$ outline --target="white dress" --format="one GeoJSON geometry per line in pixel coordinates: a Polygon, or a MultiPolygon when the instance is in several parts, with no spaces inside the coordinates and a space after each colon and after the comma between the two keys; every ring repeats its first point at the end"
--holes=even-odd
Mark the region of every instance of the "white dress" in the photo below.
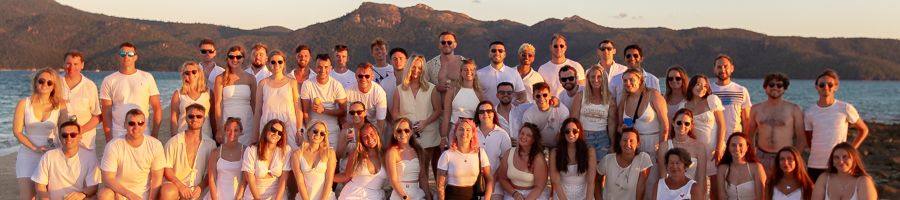
{"type": "MultiPolygon", "coordinates": [[[[713,156],[712,152],[716,150],[717,141],[725,138],[719,138],[716,132],[717,128],[714,112],[724,110],[720,99],[715,95],[710,95],[706,98],[708,110],[702,113],[694,112],[693,125],[693,131],[696,136],[698,141],[705,143],[710,153],[706,156],[709,158],[713,156]]],[[[707,175],[713,175],[717,174],[717,168],[715,163],[710,159],[705,162],[707,166],[707,175]]],[[[729,135],[727,132],[725,136],[729,135]]]]}
{"type": "MultiPolygon", "coordinates": [[[[577,164],[567,165],[567,171],[561,174],[561,180],[563,187],[564,192],[567,199],[586,199],[586,184],[587,184],[585,179],[586,173],[578,174],[578,168],[577,164]]],[[[554,199],[559,199],[559,197],[554,197],[554,199]]]]}
{"type": "MultiPolygon", "coordinates": [[[[414,158],[409,160],[400,160],[397,164],[397,171],[399,175],[400,183],[401,186],[408,197],[408,199],[415,200],[420,200],[425,199],[425,193],[419,186],[419,179],[420,167],[418,158],[414,158]]],[[[391,194],[390,199],[393,200],[402,200],[401,196],[394,190],[391,194]]]]}
{"type": "MultiPolygon", "coordinates": [[[[268,86],[262,86],[262,104],[261,115],[259,123],[262,125],[267,123],[273,119],[278,119],[284,122],[285,130],[285,135],[287,135],[287,143],[293,148],[297,148],[298,144],[296,143],[297,133],[295,109],[295,105],[293,102],[293,92],[290,84],[285,83],[281,87],[275,88],[268,86]]],[[[260,126],[260,132],[264,127],[260,126]]]]}
{"type": "MultiPolygon", "coordinates": [[[[309,196],[313,200],[319,200],[323,194],[322,194],[325,177],[327,170],[327,163],[322,160],[316,162],[310,163],[306,160],[304,156],[300,156],[300,168],[303,174],[309,196]]],[[[332,200],[336,198],[332,190],[327,199],[332,200]]],[[[302,198],[298,192],[294,199],[300,199],[302,198]]]]}
{"type": "Polygon", "coordinates": [[[251,141],[257,133],[253,128],[255,124],[253,117],[253,112],[250,104],[251,100],[251,90],[249,85],[230,85],[222,88],[222,122],[219,123],[222,124],[230,117],[240,118],[243,129],[243,135],[239,138],[239,142],[244,145],[249,145],[256,142],[255,141],[251,141]]]}
{"type": "MultiPolygon", "coordinates": [[[[59,108],[52,110],[46,118],[46,120],[42,121],[34,116],[34,111],[31,105],[31,101],[30,97],[25,98],[24,119],[24,129],[23,133],[34,146],[45,146],[49,144],[47,140],[52,140],[57,144],[58,144],[57,140],[51,135],[55,135],[57,123],[59,115],[59,108]]],[[[40,161],[43,153],[37,153],[22,145],[20,145],[16,158],[16,178],[30,178],[33,174],[40,161]]]]}
{"type": "MultiPolygon", "coordinates": [[[[479,103],[479,101],[475,92],[472,88],[460,88],[456,95],[452,101],[451,119],[450,121],[455,124],[459,117],[466,118],[475,118],[475,112],[479,103]]],[[[453,129],[453,127],[450,128],[453,129]]]]}
{"type": "Polygon", "coordinates": [[[385,173],[383,167],[377,166],[380,168],[376,174],[371,174],[363,162],[361,162],[359,166],[354,170],[357,170],[351,180],[351,181],[346,184],[338,197],[339,200],[359,200],[364,199],[381,200],[386,198],[382,186],[387,178],[385,173]]]}
{"type": "MultiPolygon", "coordinates": [[[[290,148],[283,149],[277,148],[273,153],[271,158],[266,161],[262,161],[258,159],[256,146],[251,146],[246,149],[242,158],[242,171],[252,172],[255,177],[255,182],[256,188],[259,193],[261,199],[270,200],[274,199],[277,192],[279,178],[283,175],[288,175],[290,173],[290,163],[288,162],[288,156],[290,152],[290,148]]],[[[250,185],[247,185],[245,189],[243,199],[248,200],[253,198],[250,185]]],[[[283,195],[282,199],[286,199],[287,195],[283,195]]]]}
{"type": "MultiPolygon", "coordinates": [[[[237,192],[238,185],[242,179],[241,160],[233,161],[229,161],[222,158],[222,152],[220,148],[217,161],[216,172],[216,186],[219,199],[234,199],[237,192]]],[[[212,198],[208,192],[203,199],[209,200],[212,198]]]]}
{"type": "Polygon", "coordinates": [[[184,132],[187,128],[186,117],[186,109],[189,105],[196,104],[202,105],[206,111],[204,114],[205,119],[201,130],[201,134],[206,138],[213,139],[211,126],[209,121],[211,118],[209,114],[210,106],[210,97],[208,92],[203,92],[196,100],[191,98],[189,95],[181,94],[179,91],[179,106],[180,110],[178,118],[178,128],[176,133],[184,132]]]}

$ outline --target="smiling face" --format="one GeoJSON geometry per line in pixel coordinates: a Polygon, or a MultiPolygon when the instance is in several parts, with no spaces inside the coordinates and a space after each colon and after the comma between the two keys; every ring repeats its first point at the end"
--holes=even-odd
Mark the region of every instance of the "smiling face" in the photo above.
{"type": "Polygon", "coordinates": [[[455,36],[451,35],[447,34],[449,35],[444,35],[439,37],[439,39],[438,46],[442,54],[451,54],[457,46],[457,44],[455,36]]]}
{"type": "Polygon", "coordinates": [[[309,50],[301,50],[300,52],[296,54],[296,60],[299,66],[302,67],[307,67],[311,59],[311,55],[309,50]]]}
{"type": "Polygon", "coordinates": [[[497,97],[499,100],[501,104],[506,105],[510,104],[512,102],[513,92],[514,94],[513,87],[508,85],[502,85],[504,86],[499,86],[497,89],[497,97]]]}
{"type": "Polygon", "coordinates": [[[838,172],[848,174],[852,174],[851,170],[854,168],[855,163],[853,163],[853,160],[850,153],[846,150],[841,148],[835,148],[832,157],[834,167],[836,168],[838,172]]]}
{"type": "Polygon", "coordinates": [[[350,115],[350,119],[352,123],[359,124],[360,124],[364,123],[366,119],[367,113],[362,104],[356,103],[349,105],[348,112],[349,110],[348,115],[350,115]]]}
{"type": "Polygon", "coordinates": [[[572,91],[576,89],[578,85],[577,81],[578,77],[576,76],[576,72],[572,70],[567,70],[559,73],[560,82],[564,88],[564,89],[568,91],[572,91]]]}
{"type": "Polygon", "coordinates": [[[494,108],[492,104],[481,104],[476,110],[476,117],[478,117],[479,121],[483,127],[490,124],[494,124],[495,112],[494,108]]]}
{"type": "Polygon", "coordinates": [[[693,124],[692,123],[692,118],[685,114],[681,114],[677,116],[676,115],[674,123],[673,124],[675,132],[678,135],[682,135],[687,136],[690,131],[693,124]]]}
{"type": "Polygon", "coordinates": [[[402,145],[404,144],[408,144],[409,142],[412,131],[409,122],[410,121],[403,121],[399,122],[393,131],[393,136],[395,140],[397,140],[398,143],[402,145]]]}
{"type": "Polygon", "coordinates": [[[423,69],[424,63],[424,59],[419,59],[413,61],[408,72],[410,77],[410,80],[417,80],[421,77],[423,69]]]}
{"type": "Polygon", "coordinates": [[[499,44],[495,44],[490,46],[490,50],[489,55],[493,64],[502,64],[506,56],[506,50],[504,45],[499,44]]]}
{"type": "Polygon", "coordinates": [[[523,147],[529,147],[534,144],[534,133],[528,128],[521,128],[519,131],[518,140],[517,138],[518,146],[523,147]]]}
{"type": "Polygon", "coordinates": [[[834,97],[837,90],[838,90],[838,86],[839,82],[835,79],[832,77],[826,76],[824,76],[816,80],[816,90],[820,97],[834,97]]]}
{"type": "Polygon", "coordinates": [[[716,76],[719,80],[729,80],[733,72],[734,68],[732,64],[728,59],[721,58],[715,61],[714,72],[716,76]]]}
{"type": "Polygon", "coordinates": [[[552,97],[550,93],[549,89],[543,89],[534,93],[534,99],[536,104],[541,111],[546,111],[550,106],[550,101],[552,97]]]}
{"type": "Polygon", "coordinates": [[[667,85],[673,89],[681,89],[684,82],[687,81],[686,78],[679,71],[675,70],[669,70],[669,71],[667,75],[667,85]]]}
{"type": "Polygon", "coordinates": [[[283,55],[273,55],[270,59],[270,65],[273,73],[276,74],[283,74],[286,67],[286,61],[283,55]]]}
{"type": "Polygon", "coordinates": [[[387,47],[384,45],[375,45],[370,49],[372,57],[377,61],[385,61],[388,51],[387,52],[387,47]]]}
{"type": "Polygon", "coordinates": [[[317,59],[316,62],[316,66],[312,69],[317,73],[316,80],[321,84],[325,84],[329,78],[329,74],[332,68],[332,66],[330,60],[325,60],[317,59]]]}
{"type": "Polygon", "coordinates": [[[666,169],[669,174],[675,174],[684,175],[685,171],[685,164],[682,160],[680,156],[676,154],[670,154],[666,159],[666,169]]]}
{"type": "Polygon", "coordinates": [[[356,74],[357,86],[360,92],[368,93],[367,92],[371,89],[372,81],[373,83],[374,74],[373,70],[370,66],[369,68],[362,68],[358,70],[357,70],[356,74]]]}
{"type": "Polygon", "coordinates": [[[466,123],[464,123],[456,127],[456,132],[455,130],[456,135],[457,143],[466,143],[466,144],[470,143],[473,138],[475,134],[475,127],[472,126],[470,122],[466,123]]]}
{"type": "Polygon", "coordinates": [[[266,130],[266,140],[267,140],[269,144],[278,144],[278,143],[283,137],[285,133],[285,129],[283,125],[279,123],[274,123],[269,130],[266,130]]]}
{"type": "Polygon", "coordinates": [[[327,128],[324,124],[320,123],[315,123],[308,132],[307,136],[307,140],[312,144],[319,144],[323,142],[327,136],[328,132],[327,133],[327,128]]]}
{"type": "Polygon", "coordinates": [[[592,69],[587,71],[587,81],[591,89],[605,89],[606,87],[607,82],[608,81],[603,78],[602,70],[601,72],[599,68],[595,69],[592,69]]]}
{"type": "Polygon", "coordinates": [[[256,67],[261,67],[265,65],[267,61],[268,57],[265,49],[254,49],[251,55],[253,60],[252,61],[252,65],[256,67]]]}
{"type": "Polygon", "coordinates": [[[40,74],[39,74],[33,83],[34,84],[33,88],[34,88],[36,93],[39,94],[44,95],[48,95],[54,91],[55,89],[55,84],[59,84],[57,80],[57,77],[54,77],[51,73],[45,72],[40,74]]]}
{"type": "Polygon", "coordinates": [[[190,64],[184,66],[181,72],[182,72],[182,80],[184,84],[191,85],[198,83],[198,79],[200,78],[200,74],[202,71],[198,65],[194,65],[190,64]]]}
{"type": "Polygon", "coordinates": [[[243,62],[243,54],[239,51],[231,51],[233,52],[228,52],[226,59],[228,66],[234,68],[239,68],[240,66],[243,62]]]}
{"type": "Polygon", "coordinates": [[[634,94],[635,93],[639,92],[640,87],[642,83],[642,77],[639,75],[635,73],[626,73],[622,74],[623,87],[626,92],[634,94]]]}
{"type": "Polygon", "coordinates": [[[77,126],[67,126],[63,127],[59,130],[60,136],[61,141],[63,146],[67,148],[78,148],[79,144],[81,140],[81,135],[77,126]]]}
{"type": "Polygon", "coordinates": [[[744,156],[746,155],[748,149],[748,145],[747,140],[746,140],[742,137],[731,137],[731,138],[728,142],[729,153],[730,153],[734,160],[744,160],[744,156]]]}
{"type": "MultiPolygon", "coordinates": [[[[460,76],[465,80],[470,81],[474,81],[475,76],[476,68],[475,64],[464,64],[461,70],[460,76]]],[[[479,83],[474,83],[477,84],[479,83]]]]}
{"type": "Polygon", "coordinates": [[[519,54],[519,64],[523,66],[530,66],[534,63],[535,57],[535,52],[526,50],[519,54]]]}
{"type": "Polygon", "coordinates": [[[625,50],[625,58],[626,62],[624,63],[630,68],[640,68],[643,60],[643,55],[636,49],[632,49],[625,50]]]}
{"type": "Polygon", "coordinates": [[[202,111],[198,109],[189,109],[186,114],[185,120],[187,121],[189,131],[190,130],[200,130],[202,127],[204,123],[205,116],[205,112],[202,111]]]}
{"type": "Polygon", "coordinates": [[[581,134],[581,130],[578,127],[574,122],[572,122],[565,125],[564,130],[559,134],[565,134],[565,138],[567,142],[571,144],[576,142],[579,138],[581,134]]]}
{"type": "Polygon", "coordinates": [[[379,140],[377,133],[373,128],[369,127],[367,128],[363,128],[361,132],[360,133],[360,142],[367,148],[372,149],[377,148],[379,140]]]}
{"type": "Polygon", "coordinates": [[[564,58],[567,49],[567,45],[565,40],[561,38],[557,38],[552,41],[550,47],[551,51],[551,55],[555,58],[564,58]]]}
{"type": "Polygon", "coordinates": [[[79,73],[83,70],[84,66],[84,62],[82,57],[78,57],[66,56],[65,61],[65,69],[67,74],[75,74],[79,73]]]}
{"type": "Polygon", "coordinates": [[[127,135],[132,137],[133,138],[137,138],[144,135],[143,134],[146,124],[145,120],[145,116],[142,114],[134,114],[129,117],[125,123],[127,134],[127,135]]]}
{"type": "Polygon", "coordinates": [[[788,151],[783,151],[779,153],[777,162],[781,170],[786,174],[793,172],[796,169],[797,165],[796,159],[792,153],[788,151]]]}
{"type": "Polygon", "coordinates": [[[624,132],[621,137],[620,140],[619,144],[623,154],[635,154],[637,148],[639,144],[638,140],[638,136],[637,133],[633,132],[624,132]]]}
{"type": "Polygon", "coordinates": [[[239,123],[241,122],[233,122],[225,126],[225,143],[227,143],[236,142],[241,135],[242,135],[242,130],[240,125],[239,123]]]}
{"type": "Polygon", "coordinates": [[[707,79],[706,78],[698,77],[696,82],[698,83],[689,91],[693,97],[700,98],[706,94],[709,90],[709,83],[707,79]]]}

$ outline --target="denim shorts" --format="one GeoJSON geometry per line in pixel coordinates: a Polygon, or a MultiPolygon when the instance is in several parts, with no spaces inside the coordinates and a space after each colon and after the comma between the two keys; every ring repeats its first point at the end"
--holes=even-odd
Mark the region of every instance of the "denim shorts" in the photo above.
{"type": "Polygon", "coordinates": [[[585,136],[586,142],[594,148],[595,148],[597,160],[599,162],[606,154],[610,152],[610,144],[611,146],[609,135],[608,137],[608,132],[604,130],[605,131],[585,131],[585,136]]]}

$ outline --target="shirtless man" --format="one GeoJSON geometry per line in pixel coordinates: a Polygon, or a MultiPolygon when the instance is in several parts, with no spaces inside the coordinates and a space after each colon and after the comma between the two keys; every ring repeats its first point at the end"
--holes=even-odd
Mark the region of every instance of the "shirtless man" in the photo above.
{"type": "Polygon", "coordinates": [[[772,175],[775,165],[776,152],[780,149],[787,146],[793,146],[798,149],[802,150],[806,147],[803,120],[803,112],[799,106],[782,98],[790,83],[788,79],[784,74],[778,73],[773,73],[766,76],[764,80],[763,87],[769,99],[765,101],[752,106],[746,132],[752,138],[756,138],[758,149],[757,155],[760,159],[768,175],[772,175]]]}
{"type": "Polygon", "coordinates": [[[459,73],[463,57],[454,54],[454,50],[457,46],[457,41],[454,32],[442,32],[439,36],[439,47],[441,54],[426,62],[428,73],[428,81],[437,86],[436,89],[443,94],[449,87],[448,82],[454,82],[459,80],[459,73]]]}

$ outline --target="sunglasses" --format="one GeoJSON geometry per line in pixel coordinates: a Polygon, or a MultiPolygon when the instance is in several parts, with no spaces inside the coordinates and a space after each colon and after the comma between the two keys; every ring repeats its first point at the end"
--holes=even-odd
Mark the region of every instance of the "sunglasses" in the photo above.
{"type": "Polygon", "coordinates": [[[636,59],[642,57],[638,54],[626,54],[625,57],[628,58],[632,58],[636,59]]]}
{"type": "Polygon", "coordinates": [[[243,58],[243,55],[228,55],[227,58],[230,59],[235,59],[239,60],[243,58]]]}
{"type": "Polygon", "coordinates": [[[284,61],[282,60],[276,61],[274,60],[269,62],[274,65],[277,64],[284,64],[284,61]]]}
{"type": "Polygon", "coordinates": [[[575,77],[573,76],[571,77],[562,77],[559,79],[561,83],[562,82],[566,82],[575,81],[575,77]]]}
{"type": "Polygon", "coordinates": [[[691,122],[681,121],[676,121],[676,125],[681,126],[690,126],[691,124],[691,122]]]}
{"type": "Polygon", "coordinates": [[[53,86],[53,82],[52,80],[48,80],[41,78],[36,81],[38,85],[45,84],[48,86],[53,86]]]}
{"type": "Polygon", "coordinates": [[[509,95],[513,93],[513,91],[497,91],[497,94],[504,95],[509,95]]]}
{"type": "Polygon", "coordinates": [[[188,120],[189,119],[201,119],[205,116],[201,115],[196,115],[190,114],[186,116],[188,120]]]}
{"type": "Polygon", "coordinates": [[[195,75],[200,71],[196,70],[188,70],[186,71],[185,72],[184,70],[183,75],[187,76],[188,75],[195,75]]]}
{"type": "Polygon", "coordinates": [[[369,75],[364,75],[360,74],[356,76],[358,80],[359,79],[369,79],[373,76],[369,75]]]}
{"type": "Polygon", "coordinates": [[[411,129],[396,129],[395,132],[398,133],[403,134],[410,133],[411,131],[411,129]]]}
{"type": "Polygon", "coordinates": [[[453,41],[440,41],[440,44],[445,45],[451,45],[455,42],[453,41]]]}
{"type": "Polygon", "coordinates": [[[362,110],[357,110],[359,111],[349,111],[348,113],[354,116],[358,116],[363,114],[366,111],[362,110]]]}
{"type": "Polygon", "coordinates": [[[558,49],[564,48],[567,46],[563,44],[558,44],[556,45],[552,45],[553,48],[558,49]]]}
{"type": "Polygon", "coordinates": [[[601,48],[597,48],[601,51],[611,51],[614,49],[610,47],[599,47],[601,48]]]}
{"type": "Polygon", "coordinates": [[[126,124],[128,124],[128,126],[144,126],[145,122],[143,121],[137,121],[139,122],[134,121],[130,121],[126,124]]]}
{"type": "Polygon", "coordinates": [[[569,134],[567,133],[577,133],[575,134],[579,133],[580,130],[576,128],[572,129],[567,129],[562,132],[569,134]]]}
{"type": "Polygon", "coordinates": [[[492,113],[496,112],[492,109],[487,109],[485,110],[480,110],[476,111],[476,114],[480,114],[478,115],[488,113],[492,113]]]}
{"type": "Polygon", "coordinates": [[[674,77],[667,77],[667,79],[666,80],[670,82],[673,81],[682,81],[683,79],[682,77],[676,76],[674,77]]]}
{"type": "Polygon", "coordinates": [[[272,133],[274,133],[280,136],[283,135],[284,131],[282,130],[277,129],[277,128],[272,127],[268,130],[272,133]]]}
{"type": "Polygon", "coordinates": [[[128,52],[123,51],[119,52],[119,54],[121,57],[127,57],[125,56],[132,57],[136,56],[136,52],[128,52]]]}
{"type": "Polygon", "coordinates": [[[534,97],[535,99],[540,98],[546,98],[550,95],[548,94],[544,93],[546,94],[535,94],[534,97]]]}
{"type": "Polygon", "coordinates": [[[491,51],[490,49],[491,53],[503,53],[506,51],[503,49],[491,49],[491,51]]]}
{"type": "MultiPolygon", "coordinates": [[[[772,88],[784,88],[785,86],[784,84],[780,83],[769,83],[768,82],[767,87],[772,88]]],[[[819,87],[824,87],[820,85],[819,87]]]]}
{"type": "Polygon", "coordinates": [[[202,49],[200,50],[201,54],[211,54],[215,53],[215,50],[209,49],[202,49]]]}
{"type": "Polygon", "coordinates": [[[73,139],[77,137],[78,133],[79,132],[62,132],[64,133],[60,133],[60,138],[62,139],[71,138],[73,139]]]}
{"type": "Polygon", "coordinates": [[[836,84],[830,83],[819,83],[818,86],[820,88],[826,88],[826,85],[828,88],[832,88],[836,86],[836,84]]]}
{"type": "Polygon", "coordinates": [[[314,129],[316,130],[311,131],[312,135],[315,136],[325,136],[327,133],[327,131],[319,129],[314,129]]]}

